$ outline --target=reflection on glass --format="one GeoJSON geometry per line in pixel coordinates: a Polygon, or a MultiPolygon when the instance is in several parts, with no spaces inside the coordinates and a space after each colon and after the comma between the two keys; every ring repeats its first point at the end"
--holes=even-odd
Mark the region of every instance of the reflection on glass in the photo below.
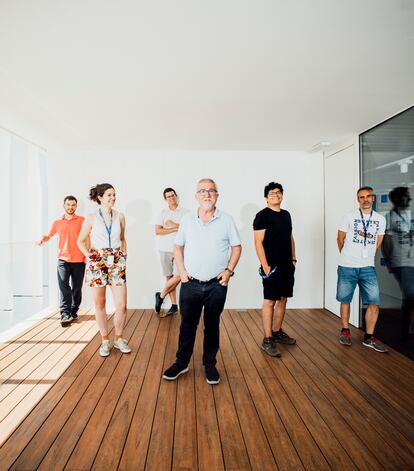
{"type": "Polygon", "coordinates": [[[414,221],[410,207],[410,192],[408,187],[396,187],[389,194],[389,199],[394,207],[386,214],[387,226],[383,244],[383,254],[386,265],[397,281],[401,290],[402,298],[402,336],[405,338],[414,335],[414,251],[413,247],[414,231],[414,221]]]}
{"type": "MultiPolygon", "coordinates": [[[[376,330],[376,336],[385,343],[414,360],[414,212],[412,197],[414,189],[414,108],[413,107],[360,135],[360,147],[362,184],[372,186],[375,192],[375,209],[386,218],[387,225],[381,252],[376,256],[376,268],[380,290],[381,305],[376,330]]],[[[363,326],[364,312],[361,308],[360,319],[363,326]]]]}

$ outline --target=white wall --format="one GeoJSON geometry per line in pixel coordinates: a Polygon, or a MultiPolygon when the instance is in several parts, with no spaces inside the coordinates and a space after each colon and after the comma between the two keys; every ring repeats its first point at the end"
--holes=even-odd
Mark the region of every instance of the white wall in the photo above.
{"type": "MultiPolygon", "coordinates": [[[[270,181],[279,181],[285,186],[285,198],[283,206],[292,214],[298,261],[294,297],[288,305],[299,308],[318,308],[323,306],[323,156],[298,152],[253,152],[187,151],[149,152],[127,151],[106,152],[82,151],[67,151],[63,154],[49,153],[49,186],[50,220],[61,215],[61,204],[65,194],[73,194],[79,198],[79,214],[85,214],[97,208],[87,198],[89,188],[97,183],[110,182],[117,191],[117,208],[125,213],[127,221],[128,267],[128,305],[137,308],[152,307],[154,294],[161,286],[162,280],[155,246],[154,225],[155,214],[164,206],[162,191],[166,186],[173,186],[179,194],[182,205],[188,208],[195,208],[194,194],[196,182],[202,177],[210,177],[216,180],[220,194],[218,206],[233,216],[239,228],[243,245],[243,253],[228,294],[227,308],[245,308],[260,307],[262,300],[261,282],[257,272],[258,264],[253,245],[252,222],[255,214],[264,207],[263,188],[270,181]]],[[[55,260],[52,255],[56,249],[56,241],[50,249],[50,267],[51,303],[56,303],[57,291],[55,276],[55,260]]],[[[86,303],[90,304],[90,294],[85,294],[86,303]]]]}
{"type": "MultiPolygon", "coordinates": [[[[339,258],[339,253],[336,240],[338,227],[343,216],[350,211],[357,208],[356,192],[359,186],[359,164],[358,137],[332,149],[325,154],[325,166],[324,170],[325,176],[325,284],[324,307],[339,316],[340,305],[336,300],[337,269],[339,258]]],[[[359,326],[359,292],[357,288],[351,304],[350,323],[359,326]]]]}

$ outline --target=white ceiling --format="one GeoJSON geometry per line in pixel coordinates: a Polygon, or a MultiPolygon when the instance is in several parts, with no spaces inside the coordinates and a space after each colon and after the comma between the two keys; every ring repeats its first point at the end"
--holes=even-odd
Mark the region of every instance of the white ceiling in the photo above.
{"type": "Polygon", "coordinates": [[[19,114],[66,145],[73,147],[116,148],[268,150],[308,150],[321,139],[335,142],[350,134],[363,131],[414,103],[414,2],[409,0],[154,0],[145,2],[140,0],[0,0],[0,106],[19,114]]]}

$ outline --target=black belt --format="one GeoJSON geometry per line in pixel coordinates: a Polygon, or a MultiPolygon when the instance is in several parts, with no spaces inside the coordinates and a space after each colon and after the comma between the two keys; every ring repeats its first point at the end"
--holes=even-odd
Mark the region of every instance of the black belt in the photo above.
{"type": "Polygon", "coordinates": [[[204,285],[210,284],[214,282],[218,282],[219,280],[215,277],[211,279],[206,281],[202,281],[192,277],[188,279],[190,280],[189,281],[195,282],[201,284],[206,284],[204,285]]]}

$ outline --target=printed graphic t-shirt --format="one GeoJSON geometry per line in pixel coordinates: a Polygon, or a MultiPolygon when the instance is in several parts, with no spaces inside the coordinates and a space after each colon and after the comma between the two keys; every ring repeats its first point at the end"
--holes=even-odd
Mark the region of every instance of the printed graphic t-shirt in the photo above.
{"type": "Polygon", "coordinates": [[[267,207],[256,214],[253,224],[254,230],[265,230],[263,245],[267,261],[272,268],[276,266],[288,266],[292,264],[292,246],[291,242],[292,228],[292,220],[289,212],[283,209],[278,212],[267,207]]]}
{"type": "Polygon", "coordinates": [[[389,261],[392,268],[403,267],[414,267],[414,217],[410,209],[401,211],[391,210],[386,216],[387,227],[386,228],[386,237],[390,237],[389,244],[392,248],[389,261]]]}
{"type": "Polygon", "coordinates": [[[367,231],[367,235],[364,246],[364,224],[361,218],[361,214],[359,210],[349,213],[344,217],[338,229],[343,232],[347,232],[343,248],[340,255],[339,265],[345,267],[360,268],[370,266],[375,266],[375,255],[378,236],[385,234],[386,219],[374,210],[371,215],[362,213],[367,231]],[[366,250],[367,256],[363,257],[366,250]]]}

